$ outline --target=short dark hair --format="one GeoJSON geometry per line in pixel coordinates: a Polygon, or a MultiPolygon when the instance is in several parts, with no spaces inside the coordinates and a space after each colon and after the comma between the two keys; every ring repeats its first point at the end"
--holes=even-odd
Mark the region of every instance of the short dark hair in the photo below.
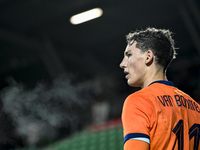
{"type": "Polygon", "coordinates": [[[176,51],[174,45],[174,40],[172,39],[172,35],[173,33],[168,30],[162,29],[151,28],[147,28],[146,30],[137,31],[129,33],[126,37],[127,41],[128,44],[131,45],[135,42],[136,42],[136,47],[140,49],[143,52],[145,52],[150,49],[154,54],[156,58],[156,62],[165,69],[164,70],[165,72],[172,60],[176,58],[176,51]]]}

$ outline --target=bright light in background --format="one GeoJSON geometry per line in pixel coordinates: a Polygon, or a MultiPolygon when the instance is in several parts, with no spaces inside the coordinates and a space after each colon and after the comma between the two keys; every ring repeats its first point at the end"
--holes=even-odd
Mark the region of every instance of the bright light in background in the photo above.
{"type": "Polygon", "coordinates": [[[70,18],[70,22],[75,25],[80,24],[87,21],[97,18],[101,16],[102,16],[103,12],[101,8],[95,8],[90,10],[89,10],[75,15],[70,18]]]}

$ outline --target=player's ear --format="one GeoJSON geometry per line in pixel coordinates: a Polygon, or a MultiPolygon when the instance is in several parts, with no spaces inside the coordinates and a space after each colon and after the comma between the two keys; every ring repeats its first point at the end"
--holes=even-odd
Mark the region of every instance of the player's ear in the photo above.
{"type": "Polygon", "coordinates": [[[153,50],[148,50],[146,53],[146,59],[145,63],[148,65],[149,65],[153,62],[154,56],[153,52],[151,51],[153,50]]]}

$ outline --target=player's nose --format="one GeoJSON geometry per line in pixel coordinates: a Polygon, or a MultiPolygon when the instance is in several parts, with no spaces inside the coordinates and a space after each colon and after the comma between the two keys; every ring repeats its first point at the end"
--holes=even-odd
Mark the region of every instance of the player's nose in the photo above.
{"type": "Polygon", "coordinates": [[[122,69],[126,67],[127,66],[126,59],[124,57],[123,59],[119,66],[121,67],[119,68],[123,68],[122,69]]]}

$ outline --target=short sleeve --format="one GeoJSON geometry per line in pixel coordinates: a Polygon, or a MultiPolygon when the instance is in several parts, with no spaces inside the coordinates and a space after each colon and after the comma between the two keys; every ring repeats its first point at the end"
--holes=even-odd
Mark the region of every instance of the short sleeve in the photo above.
{"type": "Polygon", "coordinates": [[[149,134],[152,127],[155,121],[155,110],[153,105],[150,100],[143,95],[141,94],[133,94],[129,96],[128,96],[124,103],[122,114],[122,121],[124,133],[124,143],[128,140],[133,139],[140,140],[145,142],[150,143],[150,139],[149,134]]]}

